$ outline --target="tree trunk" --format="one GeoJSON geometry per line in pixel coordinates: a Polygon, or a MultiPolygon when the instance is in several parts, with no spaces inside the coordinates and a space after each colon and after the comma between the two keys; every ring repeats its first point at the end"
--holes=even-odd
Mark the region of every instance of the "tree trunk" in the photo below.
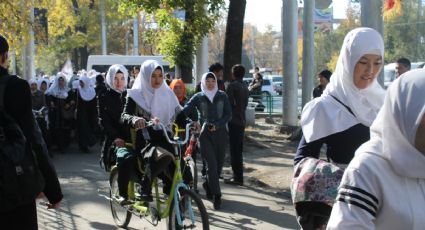
{"type": "MultiPolygon", "coordinates": [[[[78,49],[76,48],[73,49],[73,54],[72,63],[74,63],[74,70],[79,70],[80,68],[79,64],[79,60],[78,49]]],[[[60,68],[62,68],[61,66],[60,68]]]]}
{"type": "MultiPolygon", "coordinates": [[[[87,65],[88,55],[89,55],[88,48],[87,44],[82,47],[79,47],[76,49],[78,53],[78,60],[75,60],[76,65],[78,65],[78,69],[86,69],[87,65]]],[[[87,34],[87,26],[86,24],[76,25],[76,30],[84,34],[87,34]]],[[[80,16],[79,8],[77,0],[72,0],[73,7],[74,13],[76,16],[80,16]]],[[[89,1],[89,9],[92,10],[94,9],[94,0],[89,1]]]]}
{"type": "Polygon", "coordinates": [[[242,43],[243,33],[244,17],[246,4],[246,0],[230,0],[229,7],[226,29],[224,51],[224,57],[223,61],[224,67],[224,81],[227,81],[231,79],[231,69],[233,65],[241,63],[242,55],[242,43]]]}
{"type": "Polygon", "coordinates": [[[189,28],[193,24],[194,14],[194,6],[195,2],[192,0],[186,0],[186,5],[185,9],[186,13],[185,17],[186,25],[183,33],[180,39],[180,45],[186,48],[178,55],[177,56],[176,65],[178,65],[181,71],[180,76],[184,83],[192,83],[192,79],[193,77],[192,73],[193,63],[194,49],[195,43],[194,41],[195,39],[189,28]]]}
{"type": "Polygon", "coordinates": [[[88,56],[89,54],[87,44],[86,46],[79,48],[80,58],[79,56],[80,65],[79,63],[80,69],[87,69],[87,64],[88,56]]]}

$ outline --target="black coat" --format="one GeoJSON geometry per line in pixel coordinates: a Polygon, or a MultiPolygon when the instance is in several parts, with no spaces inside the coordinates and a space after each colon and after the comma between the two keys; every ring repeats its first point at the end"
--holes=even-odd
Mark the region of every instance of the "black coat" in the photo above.
{"type": "Polygon", "coordinates": [[[127,92],[119,93],[110,88],[107,88],[98,95],[98,110],[100,123],[106,136],[111,139],[120,138],[128,141],[130,137],[129,126],[124,124],[121,121],[121,114],[123,111],[125,103],[127,92]]]}
{"type": "MultiPolygon", "coordinates": [[[[4,109],[16,122],[22,130],[29,143],[36,155],[40,170],[45,180],[46,185],[43,191],[50,203],[58,203],[63,197],[58,178],[54,167],[46,151],[41,134],[35,121],[32,111],[31,92],[28,84],[26,81],[15,76],[8,81],[4,94],[4,109]]],[[[8,75],[7,70],[1,67],[0,68],[0,78],[8,75]]],[[[24,222],[25,220],[23,216],[18,216],[19,221],[24,222]]],[[[23,211],[18,207],[17,213],[23,211]]]]}

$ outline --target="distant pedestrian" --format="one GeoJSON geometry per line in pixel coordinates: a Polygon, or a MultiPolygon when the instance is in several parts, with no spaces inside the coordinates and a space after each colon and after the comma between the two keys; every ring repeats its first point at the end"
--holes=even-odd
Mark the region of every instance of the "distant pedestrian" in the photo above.
{"type": "Polygon", "coordinates": [[[169,74],[171,73],[166,73],[165,76],[165,80],[168,86],[170,86],[170,85],[172,81],[173,80],[171,75],[169,74]]]}
{"type": "Polygon", "coordinates": [[[327,70],[322,70],[318,75],[319,85],[313,89],[313,98],[319,97],[321,96],[323,92],[330,80],[332,73],[331,71],[327,70]]]}
{"type": "Polygon", "coordinates": [[[228,97],[232,110],[232,117],[228,124],[229,132],[229,140],[230,150],[231,164],[233,172],[233,178],[225,180],[224,183],[239,185],[243,185],[243,143],[246,120],[245,117],[245,111],[247,107],[249,94],[248,88],[242,79],[245,74],[245,68],[239,64],[232,67],[232,75],[234,79],[228,86],[226,90],[228,97]]]}
{"type": "MultiPolygon", "coordinates": [[[[209,66],[209,68],[208,71],[213,73],[216,76],[217,80],[218,90],[225,91],[225,85],[223,80],[224,68],[219,62],[217,62],[209,66]]],[[[201,82],[199,82],[196,87],[196,92],[201,92],[201,82]]]]}
{"type": "Polygon", "coordinates": [[[71,130],[74,122],[74,105],[76,104],[72,105],[73,100],[71,95],[69,94],[70,90],[67,86],[66,77],[63,73],[59,72],[54,79],[52,84],[46,92],[46,102],[49,109],[48,115],[49,121],[49,126],[51,134],[51,144],[58,147],[59,151],[63,152],[64,150],[70,143],[71,130]]]}
{"type": "Polygon", "coordinates": [[[106,84],[105,83],[105,79],[103,75],[101,74],[97,74],[95,78],[95,89],[96,95],[97,97],[104,92],[107,88],[106,84]]]}
{"type": "MultiPolygon", "coordinates": [[[[26,191],[19,191],[22,187],[9,187],[23,183],[28,184],[28,175],[35,175],[24,171],[18,171],[18,167],[22,170],[21,166],[16,166],[16,174],[21,175],[20,182],[5,180],[10,178],[4,178],[4,170],[5,165],[1,164],[0,189],[0,217],[1,229],[11,229],[34,230],[38,229],[37,218],[36,199],[37,195],[45,195],[49,201],[48,208],[57,208],[63,197],[57,175],[54,167],[48,156],[43,139],[33,116],[31,105],[31,95],[30,88],[26,81],[8,73],[8,65],[9,61],[8,56],[9,46],[7,40],[0,34],[0,77],[3,109],[18,126],[22,131],[25,138],[25,149],[23,154],[31,155],[35,158],[46,185],[37,184],[41,189],[36,192],[37,188],[33,188],[33,197],[20,196],[15,194],[22,192],[21,196],[26,191]],[[11,192],[16,190],[16,193],[11,192]]],[[[1,142],[1,163],[5,162],[6,155],[2,155],[11,149],[9,140],[4,141],[4,135],[1,142]]],[[[7,173],[7,175],[13,175],[12,171],[7,173]]],[[[21,157],[17,156],[18,160],[21,157]]]]}
{"type": "Polygon", "coordinates": [[[50,81],[48,80],[50,79],[42,78],[40,79],[39,79],[37,83],[38,85],[38,89],[45,94],[49,86],[50,81]]]}
{"type": "Polygon", "coordinates": [[[398,78],[400,76],[411,69],[411,63],[409,59],[402,57],[404,58],[401,58],[396,61],[396,65],[395,70],[398,78]]]}
{"type": "Polygon", "coordinates": [[[225,148],[227,141],[227,135],[226,124],[231,118],[231,109],[228,98],[224,92],[218,89],[217,83],[217,79],[213,73],[209,72],[203,75],[201,81],[201,92],[195,94],[184,107],[183,112],[193,120],[197,121],[198,117],[191,117],[194,112],[194,111],[198,111],[200,115],[200,124],[196,122],[197,126],[203,125],[199,137],[201,155],[207,161],[207,176],[203,186],[206,191],[208,200],[214,198],[214,202],[213,204],[215,209],[221,209],[221,197],[222,195],[219,183],[219,177],[221,173],[223,165],[225,153],[225,148]]]}
{"type": "Polygon", "coordinates": [[[79,79],[79,86],[75,92],[74,99],[76,102],[76,117],[77,129],[79,148],[82,152],[89,153],[89,147],[93,146],[96,142],[95,130],[98,124],[97,115],[98,114],[97,109],[96,92],[94,88],[91,84],[91,80],[86,74],[82,74],[79,79]]]}

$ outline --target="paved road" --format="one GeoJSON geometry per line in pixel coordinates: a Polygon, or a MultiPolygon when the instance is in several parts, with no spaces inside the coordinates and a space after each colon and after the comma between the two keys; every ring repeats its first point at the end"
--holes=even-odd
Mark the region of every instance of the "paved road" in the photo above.
{"type": "MultiPolygon", "coordinates": [[[[64,195],[64,199],[59,210],[47,210],[39,204],[38,209],[39,226],[40,230],[61,229],[65,230],[74,229],[100,229],[104,230],[117,229],[113,222],[109,207],[109,202],[98,195],[98,191],[105,194],[108,192],[107,175],[98,165],[98,148],[90,154],[77,153],[76,148],[71,148],[68,153],[55,155],[54,160],[60,179],[64,195]]],[[[274,193],[268,192],[261,188],[229,186],[222,183],[223,201],[222,209],[218,211],[213,210],[212,203],[205,199],[204,191],[201,189],[201,195],[209,213],[211,229],[294,229],[298,228],[293,214],[294,210],[289,201],[274,193]]],[[[151,225],[145,220],[141,220],[133,216],[128,229],[156,229],[151,225]]],[[[157,229],[161,229],[166,229],[164,220],[157,229]]]]}

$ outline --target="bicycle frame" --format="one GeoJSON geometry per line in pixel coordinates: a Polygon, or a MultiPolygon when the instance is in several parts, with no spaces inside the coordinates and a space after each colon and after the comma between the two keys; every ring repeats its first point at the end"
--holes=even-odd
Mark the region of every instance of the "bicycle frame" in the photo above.
{"type": "MultiPolygon", "coordinates": [[[[176,216],[180,216],[179,195],[179,189],[182,188],[189,190],[189,187],[183,182],[183,178],[181,170],[181,153],[179,147],[187,143],[189,135],[189,132],[186,132],[186,136],[185,140],[181,141],[177,140],[170,140],[164,127],[161,123],[160,125],[168,142],[174,146],[175,155],[174,164],[175,162],[175,167],[171,190],[169,196],[165,201],[161,201],[159,194],[158,179],[154,177],[153,184],[154,190],[155,192],[156,210],[160,219],[168,217],[171,205],[175,205],[174,209],[176,213],[176,216]],[[161,205],[166,205],[162,210],[161,205]]],[[[139,214],[145,216],[149,210],[143,201],[137,201],[131,206],[139,212],[139,214]]],[[[128,188],[128,197],[131,199],[135,199],[136,196],[134,186],[134,181],[131,179],[128,188]]],[[[193,211],[190,202],[188,202],[187,206],[192,223],[195,224],[195,219],[193,211]]],[[[139,158],[137,158],[138,164],[138,170],[143,174],[142,164],[139,158]]],[[[177,218],[177,223],[182,226],[182,222],[181,218],[177,218]]],[[[186,130],[189,130],[190,123],[186,126],[186,130]]],[[[151,211],[150,215],[155,215],[151,211]]],[[[127,145],[127,147],[131,147],[131,145],[127,145]]]]}

